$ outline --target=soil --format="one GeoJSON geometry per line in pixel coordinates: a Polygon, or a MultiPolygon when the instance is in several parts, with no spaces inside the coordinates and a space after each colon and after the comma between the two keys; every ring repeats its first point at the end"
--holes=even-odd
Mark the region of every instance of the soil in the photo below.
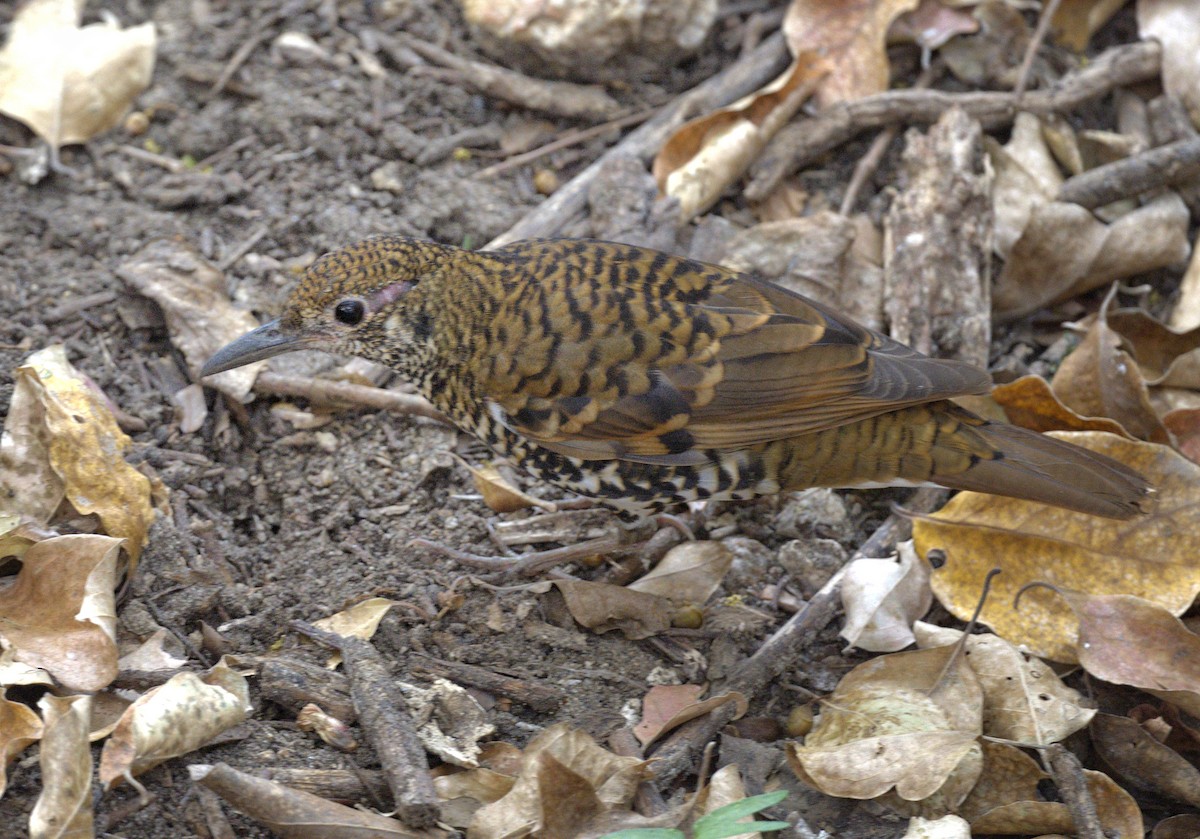
{"type": "MultiPolygon", "coordinates": [[[[558,710],[542,713],[485,695],[498,739],[520,744],[546,725],[563,720],[602,739],[619,726],[650,683],[697,680],[696,661],[711,654],[713,630],[647,643],[580,630],[547,597],[525,592],[497,592],[461,581],[468,568],[410,543],[417,537],[475,553],[495,554],[487,526],[497,518],[479,499],[456,453],[480,463],[482,453],[454,431],[432,421],[364,411],[340,412],[320,429],[297,429],[263,398],[235,412],[209,390],[209,417],[198,433],[182,434],[171,396],[189,377],[156,307],[124,286],[115,269],[156,238],[179,237],[225,268],[232,297],[264,318],[274,315],[300,267],[321,253],[370,234],[399,233],[476,247],[504,231],[542,200],[529,165],[485,181],[471,176],[496,158],[496,137],[539,129],[545,140],[575,125],[514,109],[431,75],[403,71],[380,52],[385,74],[373,79],[353,57],[370,32],[403,30],[468,55],[473,49],[454,2],[274,4],[265,0],[114,0],[103,5],[127,25],[152,19],[160,35],[153,83],[136,104],[150,118],[148,131],[138,136],[120,128],[61,154],[70,169],[28,186],[10,169],[0,183],[0,412],[7,411],[14,367],[30,352],[56,342],[135,424],[132,461],[161,478],[171,492],[171,514],[157,523],[119,613],[122,639],[133,644],[161,625],[186,642],[196,668],[227,651],[248,657],[278,652],[319,664],[325,654],[284,629],[290,620],[318,620],[370,595],[401,601],[383,622],[374,643],[402,678],[418,655],[469,663],[545,683],[568,697],[558,710]],[[481,150],[455,154],[453,141],[433,161],[411,162],[415,152],[461,132],[492,126],[481,150]],[[270,45],[284,31],[304,32],[327,52],[327,60],[281,57],[270,45]],[[210,89],[235,52],[254,38],[259,42],[221,94],[210,89]],[[183,173],[170,173],[129,148],[201,162],[183,173]],[[58,317],[56,306],[107,291],[101,303],[58,317]]],[[[293,710],[262,699],[256,687],[254,717],[219,744],[162,765],[141,777],[154,800],[139,810],[127,785],[100,798],[96,814],[109,832],[131,839],[207,836],[201,805],[187,778],[185,764],[225,762],[237,768],[378,766],[369,746],[347,755],[296,729],[293,710]]],[[[785,572],[774,552],[788,537],[762,527],[768,517],[787,513],[790,536],[824,537],[837,559],[883,516],[878,497],[865,509],[856,497],[822,493],[807,501],[770,502],[724,514],[763,541],[740,536],[737,566],[724,591],[743,600],[725,608],[724,657],[747,655],[779,618],[753,594],[785,572]]],[[[662,101],[711,75],[736,52],[743,15],[716,31],[703,55],[650,81],[617,87],[616,94],[631,109],[662,101]]],[[[13,766],[0,810],[0,836],[21,836],[41,786],[35,751],[13,766]]],[[[828,691],[848,665],[830,636],[809,648],[814,661],[798,663],[789,680],[814,692],[828,691]]],[[[617,137],[616,133],[550,156],[539,164],[566,181],[617,137]]],[[[779,687],[755,701],[754,713],[782,718],[800,694],[779,687]]],[[[31,147],[34,138],[23,126],[0,117],[0,143],[31,147]]],[[[268,829],[226,808],[238,837],[267,837],[268,829]]],[[[300,356],[278,360],[276,369],[311,372],[333,362],[300,356]]],[[[13,4],[0,4],[0,38],[11,20],[13,4]]]]}

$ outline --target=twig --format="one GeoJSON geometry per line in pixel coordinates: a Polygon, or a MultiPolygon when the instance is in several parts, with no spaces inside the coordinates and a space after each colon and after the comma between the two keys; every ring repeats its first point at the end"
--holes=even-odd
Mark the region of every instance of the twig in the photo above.
{"type": "Polygon", "coordinates": [[[488,669],[464,663],[419,656],[412,662],[412,672],[416,674],[425,673],[449,679],[457,683],[482,689],[494,694],[507,697],[523,704],[538,712],[549,712],[557,710],[566,699],[565,693],[535,679],[523,679],[504,675],[488,669]]]}
{"type": "Polygon", "coordinates": [[[268,36],[268,30],[273,26],[286,14],[285,10],[277,10],[268,14],[256,24],[251,36],[236,50],[220,73],[210,89],[210,96],[215,97],[221,93],[232,77],[253,52],[268,36]]]}
{"type": "Polygon", "coordinates": [[[325,631],[303,621],[292,621],[291,626],[308,637],[339,650],[343,656],[360,725],[378,757],[401,820],[418,829],[432,828],[440,817],[440,809],[424,750],[418,738],[412,718],[406,708],[398,707],[392,699],[395,686],[382,657],[368,641],[325,631]]]}
{"type": "Polygon", "coordinates": [[[117,151],[127,156],[162,168],[174,174],[181,173],[187,169],[184,163],[180,160],[133,146],[123,145],[117,147],[117,151]]]}
{"type": "Polygon", "coordinates": [[[456,72],[460,81],[487,95],[528,108],[568,118],[597,119],[612,119],[622,107],[599,86],[537,79],[481,61],[465,59],[435,45],[403,33],[391,33],[391,38],[429,61],[456,72]]]}
{"type": "Polygon", "coordinates": [[[657,106],[587,128],[570,131],[557,139],[537,148],[518,154],[475,173],[473,177],[477,179],[489,178],[530,162],[558,150],[587,141],[613,130],[625,128],[642,123],[659,111],[657,106]]]}
{"type": "Polygon", "coordinates": [[[265,224],[261,224],[250,233],[242,242],[237,245],[216,264],[221,271],[226,271],[234,265],[254,247],[268,232],[269,228],[265,224]]]}
{"type": "Polygon", "coordinates": [[[47,324],[57,323],[77,315],[85,311],[109,304],[117,299],[117,293],[113,291],[102,291],[69,299],[47,311],[42,315],[41,320],[47,324]]]}
{"type": "Polygon", "coordinates": [[[1043,752],[1045,765],[1072,817],[1075,835],[1081,839],[1105,839],[1105,834],[1100,821],[1094,800],[1091,795],[1079,760],[1059,742],[1046,747],[1043,752]]]}
{"type": "Polygon", "coordinates": [[[420,396],[356,384],[301,376],[286,375],[267,371],[260,374],[255,383],[255,391],[261,393],[306,398],[313,402],[341,404],[387,410],[403,414],[422,416],[448,424],[449,420],[430,403],[420,396]]]}
{"type": "Polygon", "coordinates": [[[840,104],[814,117],[790,124],[778,133],[751,170],[752,180],[744,192],[748,201],[763,201],[781,180],[852,138],[861,131],[893,123],[927,123],[935,121],[947,110],[958,105],[989,129],[1012,123],[1018,110],[1039,113],[1068,111],[1115,88],[1157,78],[1161,68],[1161,48],[1156,41],[1143,41],[1106,51],[1087,66],[1066,75],[1053,87],[1029,92],[1020,97],[1008,92],[978,92],[956,93],[938,90],[896,90],[840,104]]]}
{"type": "Polygon", "coordinates": [[[1114,162],[1100,166],[1070,178],[1061,185],[1058,201],[1070,202],[1092,209],[1163,186],[1169,186],[1190,180],[1200,174],[1200,136],[1154,148],[1114,162]]]}
{"type": "Polygon", "coordinates": [[[1049,0],[1043,6],[1036,27],[1028,44],[1017,74],[1017,81],[1013,92],[1019,98],[1024,94],[1027,88],[1028,80],[1034,59],[1049,30],[1051,22],[1062,0],[1049,0]]]}
{"type": "Polygon", "coordinates": [[[496,248],[521,239],[554,236],[586,205],[588,188],[608,160],[620,156],[644,158],[656,152],[671,132],[697,112],[705,112],[728,104],[761,86],[782,71],[788,53],[782,35],[776,33],[747,55],[669,104],[655,117],[630,134],[557,191],[509,230],[488,244],[488,248],[496,248]]]}

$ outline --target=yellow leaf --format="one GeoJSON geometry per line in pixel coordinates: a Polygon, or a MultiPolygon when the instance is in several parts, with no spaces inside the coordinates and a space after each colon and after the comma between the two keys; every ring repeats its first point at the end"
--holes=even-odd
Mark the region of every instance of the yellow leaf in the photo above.
{"type": "Polygon", "coordinates": [[[1058,438],[1095,450],[1135,468],[1148,478],[1156,492],[1143,503],[1144,514],[1127,521],[1104,519],[1039,504],[966,492],[959,494],[937,513],[914,522],[914,540],[922,556],[935,549],[945,552],[947,562],[933,573],[932,585],[936,597],[951,613],[966,621],[975,608],[985,575],[995,567],[1003,571],[994,581],[980,618],[1002,637],[1041,657],[1074,663],[1078,621],[1069,606],[1054,593],[1038,588],[1025,593],[1018,611],[1012,606],[1015,593],[1028,582],[1043,581],[1061,588],[1093,594],[1130,594],[1156,602],[1176,615],[1185,611],[1200,590],[1200,564],[1196,560],[1193,534],[1200,531],[1200,468],[1165,446],[1132,441],[1101,432],[1053,433],[1058,438]]]}

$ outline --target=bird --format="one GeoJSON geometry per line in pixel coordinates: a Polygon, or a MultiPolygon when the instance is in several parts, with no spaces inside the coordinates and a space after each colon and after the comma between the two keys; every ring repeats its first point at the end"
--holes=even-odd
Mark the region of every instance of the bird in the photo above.
{"type": "Polygon", "coordinates": [[[280,316],[219,349],[200,370],[203,377],[294,350],[315,349],[367,358],[396,370],[460,429],[531,475],[636,519],[709,499],[744,499],[813,487],[939,486],[1029,500],[1098,516],[1126,519],[1137,515],[1150,487],[1139,473],[1116,460],[1036,432],[981,418],[951,400],[990,390],[989,373],[965,362],[928,357],[814,300],[754,276],[695,260],[625,244],[581,239],[525,240],[492,250],[473,251],[413,238],[385,234],[351,244],[316,259],[290,294],[280,316]]]}

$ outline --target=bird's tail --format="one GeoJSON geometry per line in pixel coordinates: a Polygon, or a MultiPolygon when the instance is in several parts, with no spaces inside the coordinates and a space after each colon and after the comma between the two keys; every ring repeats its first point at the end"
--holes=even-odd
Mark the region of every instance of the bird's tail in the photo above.
{"type": "Polygon", "coordinates": [[[1129,518],[1140,512],[1139,503],[1149,491],[1149,484],[1138,472],[1104,455],[1022,428],[984,420],[947,400],[912,406],[768,446],[763,458],[778,455],[782,488],[911,485],[932,484],[1035,501],[1104,517],[1129,518]]]}

